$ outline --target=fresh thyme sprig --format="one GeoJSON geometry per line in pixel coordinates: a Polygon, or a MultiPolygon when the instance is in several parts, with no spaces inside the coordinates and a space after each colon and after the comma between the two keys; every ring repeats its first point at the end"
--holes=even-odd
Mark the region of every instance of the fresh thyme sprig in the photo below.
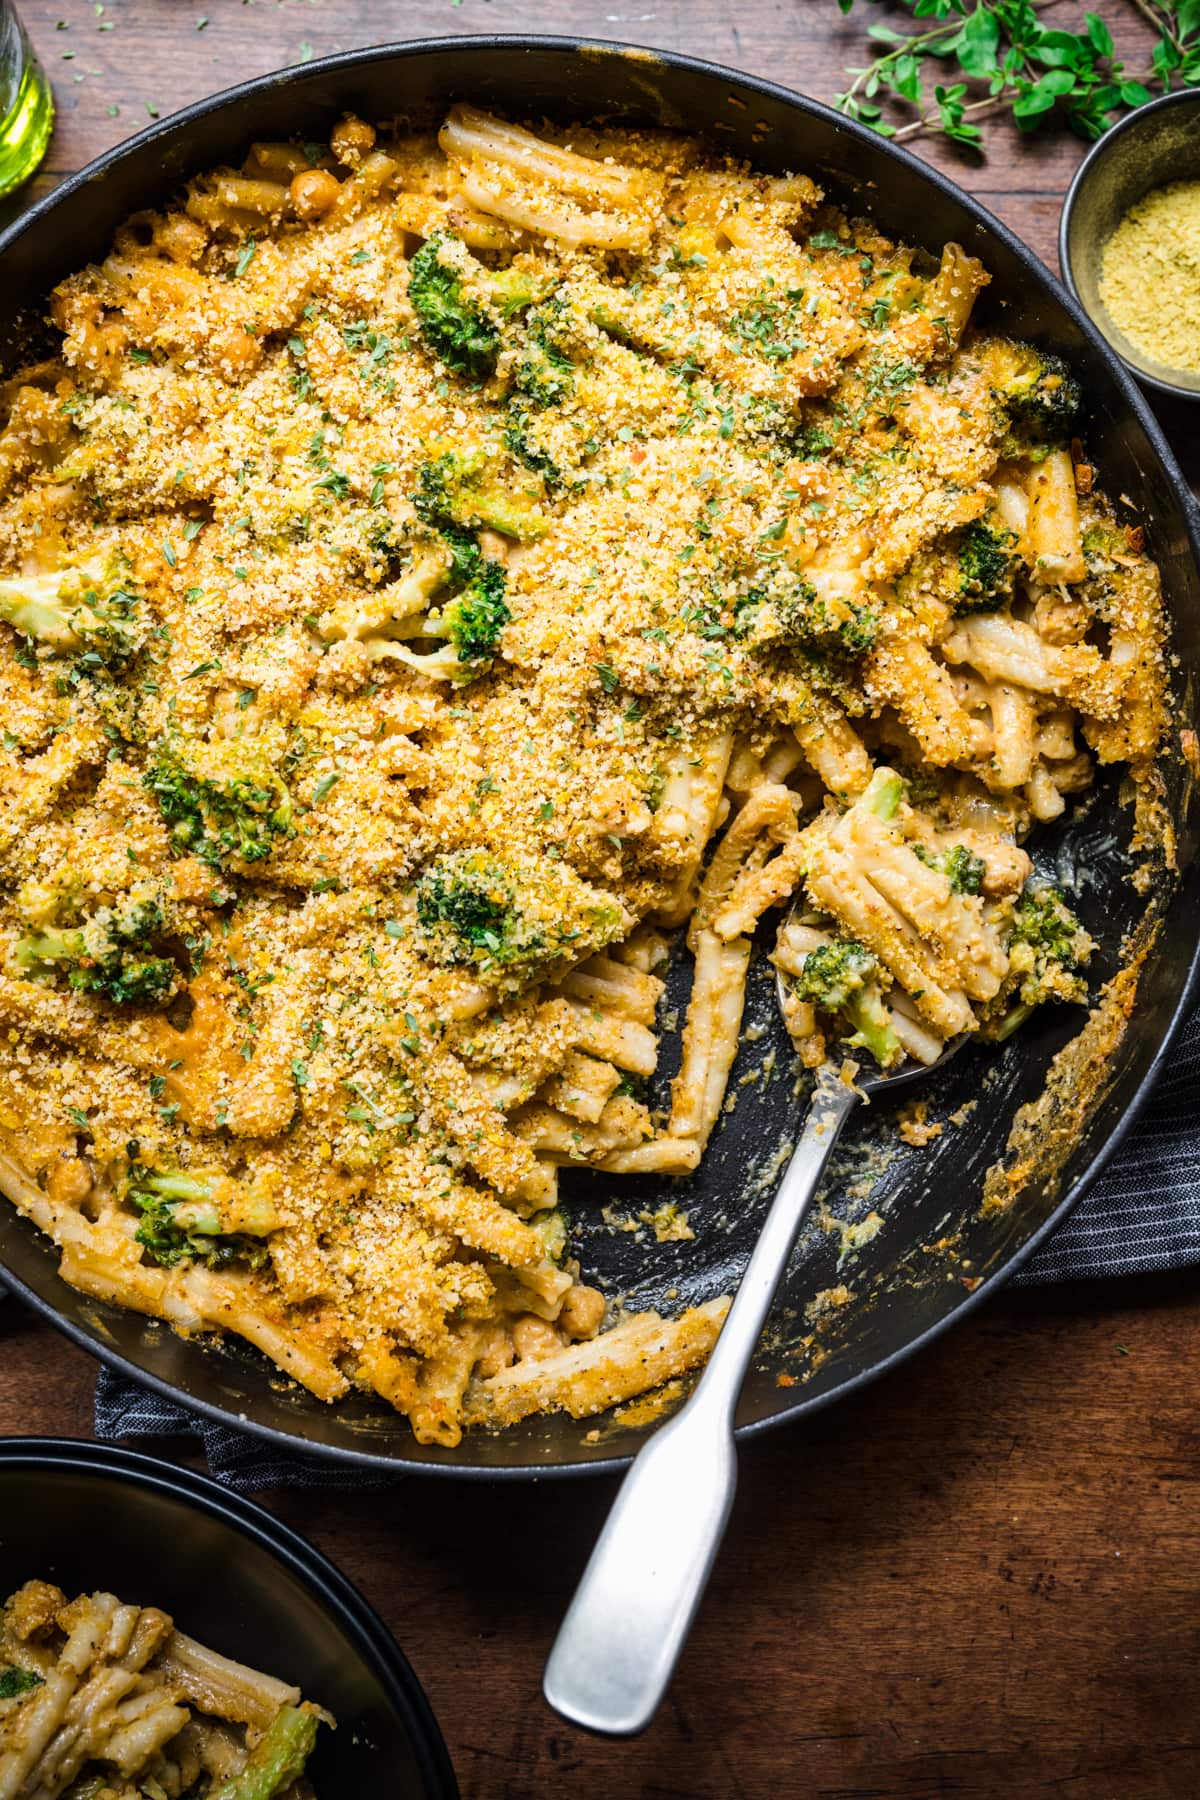
{"type": "MultiPolygon", "coordinates": [[[[907,33],[879,20],[868,27],[868,37],[881,48],[867,67],[847,70],[854,80],[833,102],[839,111],[898,141],[924,131],[937,131],[962,144],[980,146],[979,117],[1007,109],[1021,131],[1031,132],[1053,115],[1065,119],[1082,137],[1099,138],[1122,113],[1179,84],[1200,86],[1200,0],[1129,0],[1156,35],[1149,68],[1134,76],[1125,72],[1106,24],[1096,13],[1085,13],[1081,31],[1050,27],[1038,16],[1057,0],[892,0],[925,27],[907,33]],[[917,113],[906,121],[889,115],[897,107],[917,113]],[[934,74],[931,105],[927,97],[926,77],[934,74]]],[[[840,12],[850,14],[855,0],[836,0],[840,12]]]]}

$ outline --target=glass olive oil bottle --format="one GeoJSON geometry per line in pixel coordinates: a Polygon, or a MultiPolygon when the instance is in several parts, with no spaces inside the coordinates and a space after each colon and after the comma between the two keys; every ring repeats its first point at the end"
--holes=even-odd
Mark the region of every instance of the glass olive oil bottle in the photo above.
{"type": "Polygon", "coordinates": [[[31,49],[24,28],[9,0],[0,0],[0,196],[8,193],[35,172],[45,153],[53,127],[54,107],[49,84],[31,49]]]}

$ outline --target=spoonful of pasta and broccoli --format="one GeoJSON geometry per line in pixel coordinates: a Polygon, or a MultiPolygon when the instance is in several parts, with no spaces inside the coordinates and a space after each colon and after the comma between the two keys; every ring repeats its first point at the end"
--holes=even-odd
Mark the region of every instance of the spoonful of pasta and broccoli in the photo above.
{"type": "Polygon", "coordinates": [[[1010,1034],[1042,998],[1080,998],[1079,968],[1092,944],[1056,890],[1029,885],[1029,858],[1001,839],[964,832],[948,844],[907,801],[905,783],[897,772],[881,767],[860,796],[841,811],[831,808],[806,847],[803,885],[780,929],[773,958],[781,1013],[802,1062],[816,1070],[807,1110],[793,1153],[707,1366],[688,1402],[640,1450],[622,1485],[548,1660],[543,1691],[556,1711],[590,1729],[621,1736],[646,1726],[664,1694],[704,1590],[730,1511],[737,1481],[733,1417],[743,1380],[796,1241],[844,1126],[858,1103],[886,1090],[889,1095],[946,1063],[981,1026],[993,1041],[1010,1034]]]}

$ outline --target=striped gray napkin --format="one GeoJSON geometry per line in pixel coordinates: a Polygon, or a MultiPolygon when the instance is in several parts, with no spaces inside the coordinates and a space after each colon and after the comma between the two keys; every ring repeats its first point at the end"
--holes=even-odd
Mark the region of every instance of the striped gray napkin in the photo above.
{"type": "MultiPolygon", "coordinates": [[[[1132,1135],[1080,1205],[1014,1280],[1019,1285],[1040,1285],[1067,1280],[1148,1273],[1200,1263],[1200,1017],[1196,1013],[1180,1037],[1169,1072],[1162,1078],[1132,1135]]],[[[95,1427],[100,1438],[192,1435],[202,1440],[212,1474],[235,1489],[252,1490],[276,1486],[312,1488],[384,1488],[400,1477],[342,1465],[316,1456],[282,1451],[267,1441],[213,1422],[102,1368],[96,1390],[95,1427]]]]}

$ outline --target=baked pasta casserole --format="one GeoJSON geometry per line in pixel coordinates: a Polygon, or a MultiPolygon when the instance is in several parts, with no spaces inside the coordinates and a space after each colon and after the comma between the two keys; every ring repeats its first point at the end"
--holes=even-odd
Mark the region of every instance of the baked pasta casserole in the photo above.
{"type": "Polygon", "coordinates": [[[556,1407],[586,1416],[702,1362],[724,1317],[720,1299],[669,1318],[621,1311],[580,1279],[555,1191],[560,1166],[679,1175],[695,1169],[723,1106],[759,923],[788,984],[788,1026],[804,1064],[848,1054],[931,1060],[960,1033],[1003,1038],[1040,1002],[1085,1000],[1090,939],[1060,893],[1035,881],[1023,842],[1116,761],[1145,790],[1164,728],[1164,637],[1156,569],[1098,489],[1079,437],[1079,385],[1052,354],[969,327],[987,271],[957,245],[916,253],[829,204],[804,174],[770,178],[668,133],[525,128],[459,105],[433,137],[344,118],[327,142],[264,143],[121,228],[106,260],[63,282],[51,300],[57,352],[6,383],[0,449],[0,683],[3,689],[0,1113],[8,1194],[57,1244],[66,1281],[192,1333],[237,1332],[326,1401],[354,1386],[382,1394],[428,1443],[556,1407]],[[663,970],[677,944],[695,968],[670,1106],[652,1106],[663,970]]]}

